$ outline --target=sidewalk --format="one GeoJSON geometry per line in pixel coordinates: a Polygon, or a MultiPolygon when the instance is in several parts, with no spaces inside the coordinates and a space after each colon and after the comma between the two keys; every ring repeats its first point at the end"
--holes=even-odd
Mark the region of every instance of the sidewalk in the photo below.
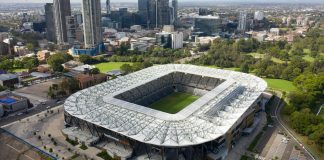
{"type": "Polygon", "coordinates": [[[225,158],[228,160],[240,159],[242,155],[244,155],[247,153],[254,154],[250,152],[247,152],[247,149],[249,145],[254,139],[262,130],[265,125],[267,124],[266,114],[267,113],[263,112],[259,114],[260,122],[256,129],[255,130],[251,135],[246,136],[242,136],[240,139],[231,151],[229,152],[227,157],[225,158]]]}

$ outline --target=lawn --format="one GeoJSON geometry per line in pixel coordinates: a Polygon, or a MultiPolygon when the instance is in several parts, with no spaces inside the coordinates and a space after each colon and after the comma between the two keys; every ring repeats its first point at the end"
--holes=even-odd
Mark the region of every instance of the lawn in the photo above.
{"type": "Polygon", "coordinates": [[[222,68],[217,66],[211,65],[206,65],[205,67],[213,68],[220,69],[228,70],[233,71],[240,71],[240,68],[234,68],[236,67],[230,68],[222,68]]]}
{"type": "Polygon", "coordinates": [[[268,83],[268,87],[271,89],[273,89],[287,92],[296,91],[297,89],[293,84],[292,82],[286,80],[276,79],[271,79],[265,78],[264,80],[268,83]]]}
{"type": "Polygon", "coordinates": [[[96,65],[95,65],[101,72],[102,73],[106,73],[113,70],[119,70],[122,65],[124,64],[128,64],[132,65],[132,63],[128,62],[107,62],[105,63],[100,63],[96,65]]]}
{"type": "MultiPolygon", "coordinates": [[[[250,55],[256,59],[263,59],[265,56],[265,54],[255,53],[249,53],[249,55],[250,55]]],[[[283,61],[277,58],[273,57],[272,56],[271,60],[276,63],[282,64],[286,62],[284,61],[283,61]]]]}
{"type": "Polygon", "coordinates": [[[306,61],[310,62],[314,62],[315,60],[316,59],[312,57],[308,54],[304,56],[303,55],[303,59],[306,61]]]}
{"type": "Polygon", "coordinates": [[[149,106],[150,108],[165,112],[167,113],[174,114],[180,111],[198,99],[200,97],[187,93],[179,92],[175,92],[155,102],[149,106]]]}
{"type": "Polygon", "coordinates": [[[14,69],[13,72],[18,73],[25,71],[26,71],[27,73],[28,69],[14,69]]]}

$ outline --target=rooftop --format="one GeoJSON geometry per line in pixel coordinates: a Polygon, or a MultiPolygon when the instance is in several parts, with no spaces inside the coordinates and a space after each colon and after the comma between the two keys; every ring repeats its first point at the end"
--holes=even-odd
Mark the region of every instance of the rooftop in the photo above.
{"type": "Polygon", "coordinates": [[[17,75],[8,73],[9,74],[0,74],[0,79],[1,81],[5,81],[17,78],[19,77],[17,75]]]}

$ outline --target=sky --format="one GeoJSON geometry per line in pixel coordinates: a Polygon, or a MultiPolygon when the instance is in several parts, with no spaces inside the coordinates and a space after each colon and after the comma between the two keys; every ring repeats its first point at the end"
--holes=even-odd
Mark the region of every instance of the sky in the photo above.
{"type": "MultiPolygon", "coordinates": [[[[185,2],[192,1],[196,2],[197,1],[211,1],[216,2],[218,1],[227,2],[231,1],[236,2],[268,2],[266,3],[273,2],[283,2],[287,3],[288,2],[292,3],[299,2],[305,2],[310,3],[314,2],[315,3],[319,2],[323,2],[323,0],[179,0],[179,2],[185,2]]],[[[0,0],[0,3],[36,3],[42,3],[51,2],[54,0],[8,0],[0,0]]],[[[111,0],[112,3],[123,2],[136,2],[139,0],[111,0]]],[[[81,0],[71,0],[72,4],[73,3],[81,2],[81,0]]],[[[105,2],[105,0],[102,0],[102,2],[105,2]]]]}

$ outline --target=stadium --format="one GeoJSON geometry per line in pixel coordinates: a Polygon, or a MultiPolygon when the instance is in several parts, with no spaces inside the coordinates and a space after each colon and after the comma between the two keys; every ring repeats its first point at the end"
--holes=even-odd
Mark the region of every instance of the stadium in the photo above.
{"type": "Polygon", "coordinates": [[[268,86],[265,81],[255,76],[243,73],[191,65],[175,64],[155,66],[121,77],[78,92],[69,97],[64,104],[65,112],[65,124],[80,129],[80,131],[88,133],[103,140],[111,141],[131,150],[131,154],[124,158],[137,159],[203,159],[207,158],[214,159],[224,159],[231,148],[235,146],[236,141],[244,134],[252,131],[255,126],[255,115],[261,110],[264,105],[263,93],[268,86]]]}

